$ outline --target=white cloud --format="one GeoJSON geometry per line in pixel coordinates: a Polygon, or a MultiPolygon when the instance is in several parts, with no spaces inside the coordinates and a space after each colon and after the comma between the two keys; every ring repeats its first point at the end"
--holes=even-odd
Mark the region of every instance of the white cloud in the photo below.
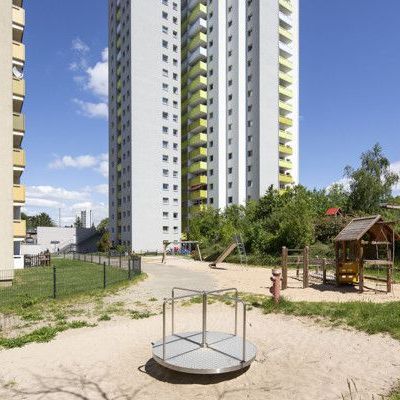
{"type": "Polygon", "coordinates": [[[69,64],[69,69],[74,72],[73,80],[82,90],[89,94],[92,99],[86,100],[74,98],[73,102],[77,105],[79,114],[90,118],[97,118],[108,119],[108,48],[103,49],[100,60],[93,65],[90,65],[88,58],[90,50],[89,46],[77,37],[72,43],[72,49],[74,52],[74,60],[69,64]]]}
{"type": "Polygon", "coordinates": [[[108,215],[107,198],[108,185],[102,184],[91,187],[88,186],[80,190],[70,190],[62,187],[44,186],[27,186],[27,201],[24,210],[29,215],[33,215],[42,212],[46,212],[51,216],[53,220],[58,222],[59,210],[61,208],[62,225],[71,225],[81,210],[92,210],[93,219],[96,224],[108,215]]]}
{"type": "Polygon", "coordinates": [[[73,99],[74,103],[78,105],[79,107],[79,114],[86,116],[90,118],[97,118],[108,119],[108,107],[107,103],[101,102],[96,103],[83,101],[78,99],[73,99]]]}
{"type": "Polygon", "coordinates": [[[82,169],[89,168],[101,174],[105,177],[109,176],[108,175],[108,153],[103,153],[97,156],[89,155],[85,155],[75,156],[67,155],[60,157],[55,158],[48,166],[51,169],[60,169],[71,168],[82,169]]]}

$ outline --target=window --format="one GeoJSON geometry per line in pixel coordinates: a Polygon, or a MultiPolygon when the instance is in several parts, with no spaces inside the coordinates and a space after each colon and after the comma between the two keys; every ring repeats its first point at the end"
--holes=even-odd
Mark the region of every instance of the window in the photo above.
{"type": "Polygon", "coordinates": [[[247,186],[250,187],[252,187],[252,181],[250,180],[247,181],[247,186]]]}
{"type": "Polygon", "coordinates": [[[169,198],[168,197],[164,197],[163,200],[163,204],[168,205],[169,203],[169,198]]]}
{"type": "Polygon", "coordinates": [[[164,83],[163,82],[162,87],[164,91],[168,91],[168,84],[164,83]]]}
{"type": "Polygon", "coordinates": [[[232,196],[229,196],[228,198],[228,202],[229,204],[233,203],[233,199],[232,196]]]}
{"type": "Polygon", "coordinates": [[[168,34],[168,27],[164,26],[162,26],[162,32],[166,34],[168,34]]]}
{"type": "Polygon", "coordinates": [[[164,162],[168,162],[168,155],[162,155],[162,161],[164,162]]]}
{"type": "Polygon", "coordinates": [[[173,189],[176,193],[178,190],[178,185],[173,185],[173,189]]]}
{"type": "Polygon", "coordinates": [[[166,149],[168,148],[168,141],[163,141],[162,143],[162,147],[166,149]]]}
{"type": "Polygon", "coordinates": [[[173,213],[173,218],[176,219],[178,219],[178,213],[176,212],[173,213]]]}
{"type": "Polygon", "coordinates": [[[169,227],[167,226],[163,226],[163,233],[168,233],[169,231],[169,227]]]}
{"type": "Polygon", "coordinates": [[[163,134],[168,134],[169,129],[167,128],[169,127],[163,126],[162,130],[163,134]]]}
{"type": "Polygon", "coordinates": [[[229,152],[228,157],[229,160],[233,158],[233,154],[231,152],[230,154],[229,152]]]}
{"type": "Polygon", "coordinates": [[[163,97],[162,102],[164,105],[168,105],[168,98],[163,97]]]}
{"type": "Polygon", "coordinates": [[[162,56],[162,61],[164,62],[168,62],[168,56],[164,54],[162,56]]]}
{"type": "Polygon", "coordinates": [[[163,212],[163,219],[168,219],[169,217],[169,213],[167,212],[163,212]]]}
{"type": "Polygon", "coordinates": [[[165,183],[162,184],[162,189],[165,190],[169,190],[169,184],[165,183]]]}
{"type": "Polygon", "coordinates": [[[163,48],[166,48],[167,50],[168,46],[168,41],[164,40],[162,40],[162,44],[163,48]]]}
{"type": "Polygon", "coordinates": [[[230,188],[231,189],[233,185],[233,183],[232,182],[228,182],[228,188],[230,188]]]}
{"type": "Polygon", "coordinates": [[[166,69],[161,70],[163,71],[163,75],[164,77],[168,77],[168,70],[166,69]]]}
{"type": "Polygon", "coordinates": [[[162,13],[162,18],[167,20],[168,18],[168,13],[164,11],[162,13]]]}

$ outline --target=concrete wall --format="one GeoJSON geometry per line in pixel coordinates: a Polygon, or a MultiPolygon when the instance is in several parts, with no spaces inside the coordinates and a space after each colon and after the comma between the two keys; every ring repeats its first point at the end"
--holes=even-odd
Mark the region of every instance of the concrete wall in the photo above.
{"type": "Polygon", "coordinates": [[[13,115],[12,90],[12,0],[0,0],[0,271],[5,270],[8,272],[0,272],[0,279],[11,279],[13,276],[14,263],[13,256],[13,150],[13,115]]]}

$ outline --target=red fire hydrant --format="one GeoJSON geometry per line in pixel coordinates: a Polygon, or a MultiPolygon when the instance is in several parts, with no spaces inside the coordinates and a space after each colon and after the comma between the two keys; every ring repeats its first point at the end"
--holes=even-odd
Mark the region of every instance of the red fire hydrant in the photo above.
{"type": "Polygon", "coordinates": [[[270,288],[270,292],[273,296],[274,300],[275,303],[279,303],[280,298],[281,284],[281,271],[277,269],[273,269],[272,272],[272,277],[270,278],[272,282],[272,287],[270,288]]]}

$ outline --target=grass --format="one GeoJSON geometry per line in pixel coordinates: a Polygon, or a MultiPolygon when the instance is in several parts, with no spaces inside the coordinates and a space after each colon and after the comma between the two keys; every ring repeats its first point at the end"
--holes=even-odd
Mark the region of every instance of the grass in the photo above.
{"type": "MultiPolygon", "coordinates": [[[[0,312],[13,312],[16,308],[27,309],[39,302],[53,297],[53,267],[38,267],[34,268],[16,271],[15,279],[11,287],[0,288],[0,312]]],[[[90,293],[103,290],[104,278],[103,266],[82,261],[62,259],[53,259],[52,263],[56,266],[56,278],[57,298],[61,298],[81,293],[90,293]]],[[[113,287],[117,287],[123,283],[128,284],[128,271],[110,266],[106,266],[106,278],[107,288],[113,287]]],[[[138,276],[133,276],[132,281],[138,280],[138,276]]],[[[30,317],[40,319],[40,315],[30,317]]]]}
{"type": "Polygon", "coordinates": [[[93,324],[89,324],[85,321],[73,321],[71,322],[61,322],[53,326],[48,326],[42,327],[33,331],[29,333],[12,338],[8,338],[0,337],[0,347],[9,349],[18,347],[22,347],[29,343],[35,342],[38,343],[48,342],[53,339],[54,339],[57,334],[64,331],[68,329],[76,329],[78,328],[94,326],[93,324]]]}

